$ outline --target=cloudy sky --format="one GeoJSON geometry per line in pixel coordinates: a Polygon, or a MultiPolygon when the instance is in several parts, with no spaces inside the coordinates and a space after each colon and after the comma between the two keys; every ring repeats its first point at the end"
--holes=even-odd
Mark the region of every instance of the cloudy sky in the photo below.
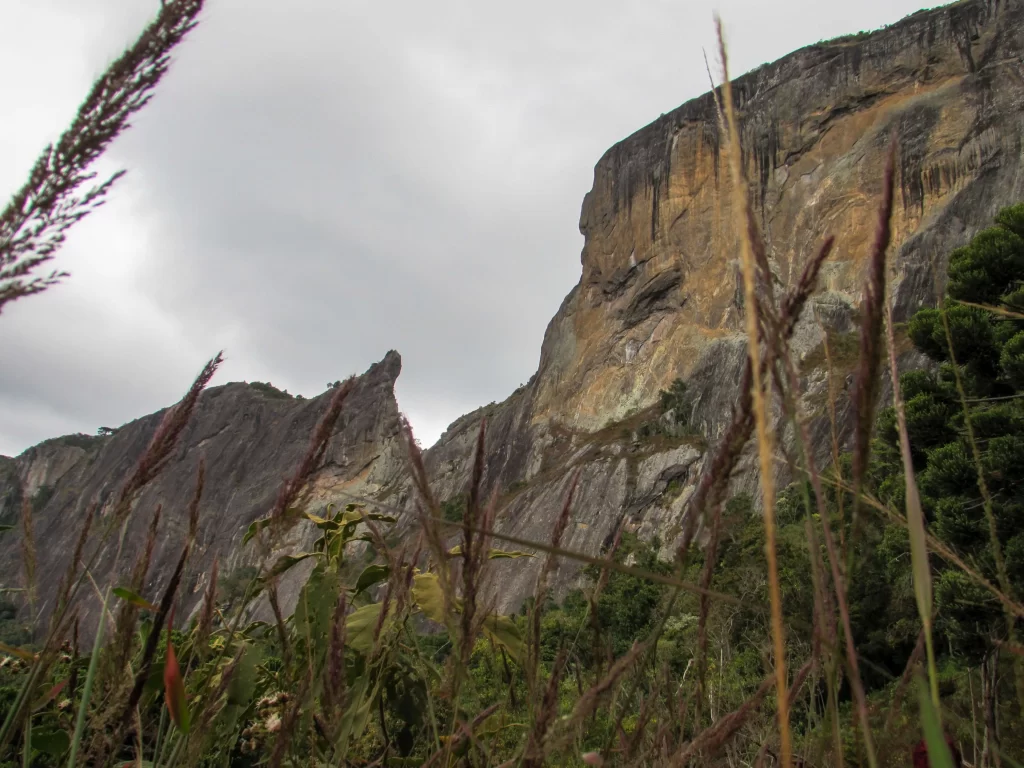
{"type": "MultiPolygon", "coordinates": [[[[609,146],[708,87],[701,46],[714,49],[712,11],[723,14],[737,74],[823,38],[888,24],[917,9],[923,0],[718,0],[432,0],[212,0],[152,102],[108,154],[106,169],[129,168],[107,206],[74,229],[58,261],[73,277],[55,290],[8,305],[0,319],[0,454],[14,455],[48,436],[118,425],[176,401],[206,359],[223,347],[228,360],[215,382],[262,380],[310,397],[329,382],[363,370],[394,347],[404,356],[397,396],[424,444],[431,444],[450,421],[476,406],[504,398],[536,369],[544,327],[580,274],[579,210],[598,159],[609,146]]],[[[44,144],[59,135],[92,82],[156,11],[160,0],[2,0],[0,9],[0,196],[14,192],[44,144]]]]}

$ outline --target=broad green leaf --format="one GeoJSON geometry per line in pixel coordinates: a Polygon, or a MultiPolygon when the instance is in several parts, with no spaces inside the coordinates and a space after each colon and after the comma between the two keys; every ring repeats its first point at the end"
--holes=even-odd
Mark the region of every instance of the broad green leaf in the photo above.
{"type": "Polygon", "coordinates": [[[511,656],[518,662],[522,662],[524,647],[524,639],[521,629],[516,625],[511,617],[502,615],[489,615],[483,622],[482,629],[485,635],[497,645],[506,649],[511,656]]]}
{"type": "Polygon", "coordinates": [[[397,522],[397,518],[394,516],[377,513],[369,513],[364,516],[370,520],[392,524],[397,522]]]}
{"type": "MultiPolygon", "coordinates": [[[[262,531],[267,528],[276,521],[270,517],[265,517],[254,521],[251,523],[243,537],[242,544],[243,546],[262,531]]],[[[283,524],[294,522],[301,514],[297,509],[287,509],[282,516],[277,522],[283,524]]]]}
{"type": "Polygon", "coordinates": [[[346,508],[344,512],[340,514],[339,518],[335,518],[343,525],[361,521],[365,514],[362,505],[349,504],[346,508]]]}
{"type": "Polygon", "coordinates": [[[31,745],[34,749],[49,755],[55,758],[59,758],[66,753],[70,746],[70,738],[66,731],[59,729],[55,729],[51,726],[33,728],[31,736],[31,745]]]}
{"type": "Polygon", "coordinates": [[[314,552],[306,552],[295,555],[283,555],[276,561],[274,565],[263,578],[264,581],[268,581],[273,578],[282,575],[296,565],[301,562],[311,557],[318,557],[322,553],[314,552]]]}
{"type": "Polygon", "coordinates": [[[176,727],[184,734],[188,733],[190,722],[190,715],[187,704],[184,681],[182,677],[173,646],[168,635],[166,657],[164,668],[164,681],[166,702],[169,714],[176,727]]]}
{"type": "MultiPolygon", "coordinates": [[[[509,551],[498,549],[490,549],[488,552],[488,559],[516,559],[526,557],[535,557],[534,554],[521,551],[509,551]]],[[[448,555],[452,557],[463,555],[461,545],[457,545],[448,551],[448,555]]]]}
{"type": "Polygon", "coordinates": [[[121,599],[131,604],[148,611],[155,612],[159,610],[157,606],[146,600],[128,588],[122,587],[112,589],[112,594],[121,599]]]}
{"type": "Polygon", "coordinates": [[[350,742],[358,740],[365,729],[372,711],[372,707],[377,697],[378,687],[369,690],[369,675],[363,675],[350,691],[349,704],[339,721],[339,737],[336,745],[341,754],[346,754],[350,742]]]}
{"type": "Polygon", "coordinates": [[[270,518],[262,518],[252,522],[243,537],[242,543],[243,547],[261,531],[269,526],[271,521],[270,518]]]}
{"type": "Polygon", "coordinates": [[[257,683],[257,668],[262,658],[261,650],[252,645],[247,644],[228,684],[227,695],[227,700],[230,705],[241,706],[246,706],[254,694],[257,683]]]}
{"type": "Polygon", "coordinates": [[[269,626],[268,622],[260,621],[257,620],[250,623],[242,630],[242,635],[248,637],[252,635],[256,630],[268,628],[269,626]]]}
{"type": "Polygon", "coordinates": [[[337,522],[333,520],[317,516],[310,513],[304,513],[305,517],[316,525],[319,529],[327,531],[328,530],[335,530],[340,526],[337,522]]]}
{"type": "Polygon", "coordinates": [[[339,598],[341,587],[338,575],[335,571],[326,569],[321,561],[313,571],[300,593],[293,617],[296,637],[296,644],[302,653],[309,652],[312,656],[323,649],[323,639],[329,637],[331,623],[339,598]]]}
{"type": "Polygon", "coordinates": [[[374,634],[382,606],[378,603],[372,603],[356,610],[346,618],[346,629],[347,645],[353,649],[362,653],[367,653],[373,648],[374,634]]]}
{"type": "Polygon", "coordinates": [[[5,524],[0,526],[0,534],[14,529],[16,526],[12,524],[5,524]]]}
{"type": "Polygon", "coordinates": [[[446,623],[444,596],[438,576],[433,573],[416,573],[414,577],[414,582],[411,590],[415,602],[426,617],[438,623],[446,623]]]}
{"type": "Polygon", "coordinates": [[[919,715],[928,753],[930,768],[953,768],[952,757],[945,739],[938,711],[933,704],[929,692],[928,686],[922,677],[918,676],[919,715]]]}
{"type": "Polygon", "coordinates": [[[510,551],[495,549],[491,549],[488,554],[489,559],[515,559],[527,557],[535,557],[534,554],[516,550],[517,551],[510,551]]]}
{"type": "Polygon", "coordinates": [[[370,587],[388,578],[390,574],[390,570],[388,566],[377,564],[373,564],[365,568],[358,578],[355,589],[355,594],[359,594],[370,587]]]}

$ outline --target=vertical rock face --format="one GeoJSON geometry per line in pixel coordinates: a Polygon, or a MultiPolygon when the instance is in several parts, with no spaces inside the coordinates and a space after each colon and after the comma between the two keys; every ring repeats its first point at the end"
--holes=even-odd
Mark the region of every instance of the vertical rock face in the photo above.
{"type": "MultiPolygon", "coordinates": [[[[595,167],[594,186],[583,202],[580,227],[585,237],[581,277],[548,326],[535,376],[506,400],[459,418],[424,458],[437,495],[443,502],[465,491],[479,424],[487,420],[487,485],[500,493],[499,531],[521,539],[547,540],[574,474],[579,476],[577,498],[562,546],[596,555],[622,524],[670,551],[705,456],[730,420],[745,353],[737,236],[713,97],[709,93],[674,110],[609,150],[595,167]],[[688,382],[688,397],[664,414],[658,397],[678,377],[688,382]]],[[[831,443],[822,341],[824,329],[836,337],[833,359],[840,387],[851,362],[842,342],[854,333],[866,257],[872,237],[890,135],[898,137],[897,200],[891,261],[898,321],[933,300],[950,252],[988,224],[999,208],[1024,199],[1024,0],[964,0],[951,6],[918,13],[882,31],[806,48],[739,78],[734,85],[753,200],[780,293],[791,284],[825,235],[834,235],[838,243],[794,337],[817,451],[827,457],[831,443]]],[[[226,573],[252,562],[254,555],[239,545],[247,525],[269,509],[282,477],[297,463],[326,400],[275,399],[247,385],[233,384],[208,391],[169,471],[143,493],[125,545],[129,563],[141,545],[150,513],[161,503],[164,515],[151,586],[164,584],[180,548],[198,456],[205,455],[209,470],[198,552],[185,585],[189,609],[196,605],[215,556],[226,573]]],[[[0,459],[0,522],[11,521],[26,494],[33,499],[42,573],[57,574],[65,567],[84,509],[115,492],[147,444],[161,413],[128,424],[111,438],[50,440],[15,459],[0,459]]],[[[405,468],[393,387],[401,362],[393,352],[362,376],[313,485],[314,506],[368,496],[405,513],[399,527],[411,528],[415,498],[405,468]]],[[[513,609],[532,589],[539,562],[501,562],[496,608],[513,609]]],[[[0,543],[0,573],[6,583],[17,580],[17,538],[0,543]]],[[[299,527],[278,549],[303,549],[313,533],[299,527]]],[[[736,487],[753,490],[757,475],[741,471],[736,487]]],[[[841,428],[846,399],[840,390],[836,405],[841,428]]],[[[571,563],[561,570],[563,586],[574,578],[571,563]]],[[[292,581],[281,588],[286,606],[294,594],[292,581]]]]}
{"type": "MultiPolygon", "coordinates": [[[[481,415],[489,416],[491,479],[498,487],[516,489],[500,522],[505,531],[543,540],[558,512],[569,474],[581,470],[581,494],[565,545],[593,554],[622,521],[642,535],[669,543],[678,532],[685,503],[703,466],[702,448],[717,441],[730,418],[746,351],[738,242],[714,99],[711,93],[680,106],[610,149],[595,167],[594,184],[583,203],[579,228],[585,236],[580,283],[568,295],[547,329],[536,376],[508,401],[455,423],[428,457],[444,490],[455,494],[466,482],[466,456],[481,415]],[[688,382],[687,418],[703,437],[641,437],[663,390],[679,377],[688,382]]],[[[835,335],[834,360],[840,392],[835,406],[841,430],[848,409],[842,381],[853,365],[845,341],[854,337],[866,260],[876,224],[886,152],[893,133],[899,141],[896,206],[890,259],[897,322],[935,299],[950,252],[988,225],[999,209],[1024,198],[1024,0],[965,0],[950,6],[918,13],[882,31],[805,48],[740,78],[734,83],[747,174],[779,293],[795,282],[804,264],[828,234],[836,237],[836,247],[794,337],[817,453],[827,461],[831,442],[825,362],[821,349],[823,330],[835,335]]],[[[510,588],[512,606],[529,580],[518,563],[504,566],[525,584],[510,588]]],[[[751,466],[736,479],[737,490],[755,490],[756,474],[751,466]]],[[[905,352],[901,364],[917,364],[914,352],[905,352]]]]}
{"type": "MultiPolygon", "coordinates": [[[[935,294],[935,274],[944,275],[948,251],[962,244],[1004,204],[1024,197],[1022,166],[1024,6],[1019,0],[969,0],[948,7],[919,13],[882,31],[849,41],[808,47],[744,76],[735,83],[747,172],[777,280],[788,286],[825,235],[836,235],[838,247],[826,270],[816,310],[828,323],[843,325],[857,302],[875,221],[887,144],[894,131],[899,141],[894,252],[897,320],[906,317],[935,294]]],[[[585,238],[581,281],[552,322],[544,343],[533,417],[535,423],[554,420],[590,431],[652,400],[676,376],[688,378],[719,362],[717,349],[742,330],[737,244],[728,174],[719,152],[720,138],[711,94],[682,105],[609,150],[596,166],[593,188],[583,203],[580,226],[585,238]]],[[[714,428],[720,408],[712,415],[697,414],[714,428]]]]}

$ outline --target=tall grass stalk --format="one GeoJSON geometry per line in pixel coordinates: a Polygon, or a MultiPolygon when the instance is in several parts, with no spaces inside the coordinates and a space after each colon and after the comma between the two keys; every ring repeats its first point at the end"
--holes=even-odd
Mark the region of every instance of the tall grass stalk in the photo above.
{"type": "Polygon", "coordinates": [[[67,764],[68,768],[77,768],[77,757],[84,734],[93,686],[103,646],[104,629],[107,621],[106,611],[110,593],[109,587],[104,594],[99,615],[99,619],[95,639],[77,716],[74,733],[71,743],[67,764]]]}
{"type": "Polygon", "coordinates": [[[777,558],[774,473],[774,439],[769,427],[764,388],[761,373],[759,335],[759,305],[756,287],[756,269],[750,232],[747,226],[749,215],[748,191],[743,179],[739,126],[731,86],[724,34],[720,17],[716,17],[716,28],[723,71],[723,98],[728,126],[728,154],[732,181],[734,214],[742,233],[740,239],[741,261],[744,285],[746,327],[748,339],[748,351],[753,372],[752,385],[753,408],[757,437],[766,539],[771,617],[782,768],[790,768],[792,762],[785,638],[777,558]]]}

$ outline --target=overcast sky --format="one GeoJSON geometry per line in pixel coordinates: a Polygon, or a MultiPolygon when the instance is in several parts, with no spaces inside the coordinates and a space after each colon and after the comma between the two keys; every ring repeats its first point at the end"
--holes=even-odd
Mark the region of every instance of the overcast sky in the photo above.
{"type": "MultiPolygon", "coordinates": [[[[73,273],[66,284],[8,306],[0,318],[0,454],[13,455],[47,437],[121,424],[176,401],[206,359],[223,347],[228,359],[215,381],[260,380],[307,396],[399,349],[404,363],[397,394],[423,443],[429,445],[459,414],[507,395],[535,371],[545,326],[580,274],[579,210],[599,157],[612,144],[708,88],[701,47],[714,48],[712,13],[717,7],[725,21],[736,74],[822,39],[890,23],[917,9],[923,0],[719,0],[523,0],[498,3],[484,0],[212,0],[152,101],[108,154],[106,169],[128,168],[107,205],[73,230],[57,264],[73,273]]],[[[160,0],[1,0],[0,10],[0,196],[15,191],[45,143],[60,134],[93,80],[156,12],[160,0]]]]}

